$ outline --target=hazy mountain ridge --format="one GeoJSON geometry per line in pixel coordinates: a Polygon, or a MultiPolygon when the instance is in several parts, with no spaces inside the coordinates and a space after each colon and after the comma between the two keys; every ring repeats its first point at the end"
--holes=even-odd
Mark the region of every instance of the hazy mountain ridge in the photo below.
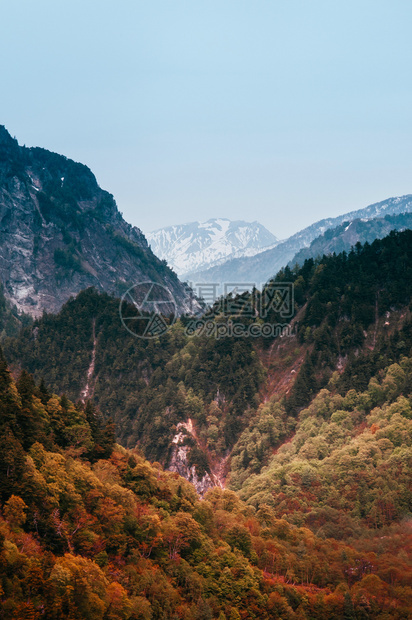
{"type": "Polygon", "coordinates": [[[44,310],[51,312],[59,310],[65,301],[87,287],[94,286],[100,290],[119,294],[131,286],[145,280],[159,282],[170,288],[181,310],[187,309],[185,289],[174,273],[152,253],[142,232],[125,221],[118,209],[112,195],[100,188],[92,172],[86,166],[44,149],[22,147],[10,135],[4,127],[0,126],[0,279],[3,283],[5,295],[22,311],[38,317],[44,310]]]}
{"type": "Polygon", "coordinates": [[[271,247],[278,243],[277,238],[258,222],[232,221],[225,218],[210,219],[206,222],[195,222],[163,228],[148,234],[147,239],[154,253],[161,259],[166,260],[170,267],[174,269],[181,278],[190,278],[192,272],[218,265],[227,260],[241,256],[253,256],[264,248],[271,247]]]}
{"type": "Polygon", "coordinates": [[[374,218],[370,220],[355,219],[350,222],[345,222],[336,228],[330,229],[313,241],[310,246],[299,251],[289,263],[290,268],[296,264],[302,265],[306,259],[315,258],[334,253],[338,254],[344,251],[348,251],[358,243],[364,244],[366,242],[370,243],[377,239],[381,239],[390,233],[391,230],[401,231],[412,228],[412,213],[404,213],[397,215],[387,215],[383,218],[374,218]]]}
{"type": "Polygon", "coordinates": [[[391,198],[368,206],[362,209],[354,211],[332,218],[323,219],[300,231],[271,249],[259,253],[252,257],[240,258],[230,260],[218,266],[191,274],[192,280],[202,282],[232,282],[253,283],[257,286],[261,286],[277,273],[280,269],[288,264],[300,250],[310,245],[314,239],[325,233],[328,229],[338,226],[344,222],[349,222],[355,219],[365,219],[369,220],[378,217],[403,213],[410,213],[412,209],[412,194],[401,197],[391,198]]]}

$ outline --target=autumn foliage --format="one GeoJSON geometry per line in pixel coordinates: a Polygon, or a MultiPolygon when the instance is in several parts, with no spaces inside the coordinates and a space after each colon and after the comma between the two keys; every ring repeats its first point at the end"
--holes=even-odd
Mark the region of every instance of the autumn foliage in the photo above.
{"type": "MultiPolygon", "coordinates": [[[[51,619],[181,619],[314,618],[406,618],[411,609],[410,527],[407,521],[397,524],[384,496],[380,498],[389,529],[379,531],[360,544],[317,535],[307,526],[294,525],[278,515],[277,504],[286,500],[272,494],[274,506],[261,502],[259,507],[245,504],[232,490],[211,489],[201,501],[190,484],[178,476],[146,461],[139,453],[115,446],[108,441],[109,430],[99,422],[96,411],[47,393],[24,374],[15,385],[3,361],[0,376],[0,419],[3,439],[0,452],[2,507],[0,521],[0,618],[6,620],[51,619]],[[96,442],[108,457],[96,458],[96,442]]],[[[308,498],[317,492],[312,482],[305,487],[308,498]]],[[[382,419],[375,413],[372,422],[382,427],[382,419]]],[[[322,531],[322,516],[320,512],[315,530],[322,531]]]]}

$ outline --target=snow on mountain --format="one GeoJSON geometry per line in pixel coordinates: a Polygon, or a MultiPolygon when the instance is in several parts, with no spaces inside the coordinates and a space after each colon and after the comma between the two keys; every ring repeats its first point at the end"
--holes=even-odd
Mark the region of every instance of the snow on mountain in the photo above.
{"type": "Polygon", "coordinates": [[[281,268],[286,266],[302,248],[309,247],[312,241],[330,229],[340,225],[344,222],[350,222],[356,219],[367,221],[375,218],[412,212],[412,195],[405,196],[390,198],[381,202],[370,205],[362,209],[354,211],[335,217],[321,220],[298,232],[287,239],[278,243],[272,248],[262,250],[252,256],[243,256],[239,258],[231,257],[223,263],[205,270],[200,269],[194,270],[189,275],[191,281],[204,283],[211,282],[218,283],[233,282],[254,283],[258,288],[277,273],[281,268]]]}
{"type": "Polygon", "coordinates": [[[306,259],[314,258],[334,253],[338,254],[344,251],[349,252],[358,242],[362,244],[371,243],[377,239],[381,239],[388,235],[391,231],[402,231],[408,229],[412,229],[412,212],[405,212],[393,215],[389,214],[385,214],[371,219],[359,218],[352,220],[349,223],[345,222],[336,227],[328,229],[325,233],[313,240],[309,247],[303,248],[299,251],[289,263],[290,268],[297,264],[301,266],[306,259]]]}
{"type": "Polygon", "coordinates": [[[218,218],[199,223],[199,222],[171,226],[157,230],[147,235],[147,239],[155,255],[167,261],[168,265],[173,268],[180,277],[185,278],[190,272],[204,270],[219,265],[227,260],[241,257],[252,256],[265,249],[275,246],[278,242],[277,238],[258,222],[233,221],[223,218],[218,218]]]}

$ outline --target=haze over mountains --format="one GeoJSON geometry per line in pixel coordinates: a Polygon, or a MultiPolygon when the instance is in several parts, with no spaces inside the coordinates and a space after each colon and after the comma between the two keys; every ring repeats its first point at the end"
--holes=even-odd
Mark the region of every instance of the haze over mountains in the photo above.
{"type": "MultiPolygon", "coordinates": [[[[249,257],[236,258],[227,261],[220,265],[204,270],[199,270],[190,274],[192,281],[197,282],[232,282],[253,283],[259,288],[272,277],[283,267],[294,260],[295,255],[303,248],[307,248],[318,237],[324,234],[327,230],[340,226],[344,221],[348,223],[355,219],[368,220],[385,217],[387,215],[394,215],[412,212],[412,194],[401,197],[390,198],[381,202],[370,205],[365,208],[335,217],[321,220],[302,230],[285,240],[280,242],[274,247],[249,257]]],[[[350,250],[350,243],[363,239],[347,235],[348,240],[343,249],[350,250]]]]}
{"type": "MultiPolygon", "coordinates": [[[[278,261],[300,246],[293,259],[303,265],[280,270],[265,289],[220,298],[203,316],[186,316],[186,290],[172,270],[151,252],[142,233],[123,221],[112,196],[101,190],[89,169],[45,150],[20,147],[2,127],[0,131],[0,280],[0,342],[0,620],[74,620],[245,620],[249,618],[293,620],[402,620],[411,617],[412,550],[410,524],[412,509],[412,232],[411,197],[391,199],[355,213],[317,223],[274,248],[240,261],[269,260],[264,268],[273,272],[273,253],[283,245],[278,261]],[[165,316],[162,333],[125,330],[116,294],[145,278],[170,288],[179,303],[180,317],[165,316]],[[292,280],[294,296],[286,318],[281,304],[292,280]],[[372,242],[338,254],[359,240],[372,242]],[[36,316],[35,320],[17,311],[12,303],[36,316]]],[[[212,260],[218,262],[237,252],[252,253],[274,237],[258,224],[213,220],[158,236],[182,264],[212,260]]],[[[132,297],[121,304],[126,316],[136,316],[132,297]]],[[[224,269],[238,258],[210,269],[224,269]]]]}
{"type": "Polygon", "coordinates": [[[154,253],[160,258],[166,260],[169,266],[174,269],[181,279],[190,278],[192,272],[206,269],[221,264],[227,260],[243,256],[252,256],[263,250],[274,246],[279,242],[276,237],[263,226],[257,222],[234,221],[224,218],[212,219],[205,222],[195,222],[162,228],[147,235],[148,241],[154,253]]]}
{"type": "Polygon", "coordinates": [[[16,305],[17,309],[33,316],[38,316],[44,311],[58,311],[67,299],[89,286],[118,295],[139,282],[152,281],[164,284],[175,298],[179,312],[190,312],[194,307],[186,289],[175,275],[192,282],[233,282],[254,284],[259,287],[286,265],[325,253],[350,249],[351,245],[383,237],[392,229],[402,230],[410,225],[410,220],[391,217],[412,212],[412,195],[392,198],[340,216],[319,221],[283,241],[279,241],[274,235],[258,222],[231,221],[224,218],[167,227],[149,234],[150,248],[142,232],[124,221],[112,195],[100,188],[93,174],[87,167],[44,149],[23,147],[0,125],[0,277],[6,298],[16,305]]]}
{"type": "Polygon", "coordinates": [[[348,251],[358,243],[371,243],[376,239],[381,239],[394,230],[401,231],[412,228],[412,212],[408,212],[395,215],[387,215],[369,220],[361,219],[355,219],[349,222],[345,222],[334,228],[329,229],[322,235],[318,237],[307,247],[300,250],[288,264],[292,267],[297,264],[302,265],[306,259],[315,258],[334,253],[338,254],[344,251],[348,251]]]}

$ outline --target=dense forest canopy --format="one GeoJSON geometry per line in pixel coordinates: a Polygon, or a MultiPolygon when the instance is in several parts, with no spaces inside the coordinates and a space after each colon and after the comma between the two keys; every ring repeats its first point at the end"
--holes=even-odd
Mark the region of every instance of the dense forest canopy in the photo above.
{"type": "MultiPolygon", "coordinates": [[[[94,349],[95,365],[90,388],[95,403],[106,417],[113,417],[116,423],[118,440],[127,447],[133,447],[138,443],[146,457],[168,464],[176,425],[190,418],[195,421],[204,446],[219,457],[224,457],[232,450],[242,433],[256,424],[257,409],[269,379],[286,368],[290,369],[286,399],[280,403],[284,410],[277,433],[272,437],[272,447],[290,432],[302,407],[307,406],[318,390],[326,386],[337,368],[346,368],[338,386],[341,392],[350,387],[365,389],[372,374],[392,361],[399,361],[399,346],[387,346],[394,329],[384,327],[386,315],[392,313],[392,324],[397,311],[408,308],[412,290],[412,232],[407,230],[363,246],[359,244],[348,254],[326,256],[317,261],[307,260],[302,267],[287,268],[278,273],[272,284],[294,283],[295,316],[286,320],[273,306],[261,317],[265,291],[240,295],[235,301],[236,314],[230,313],[231,305],[220,301],[210,310],[208,318],[218,323],[235,321],[248,327],[251,323],[292,324],[291,338],[210,338],[205,332],[189,332],[190,319],[182,316],[165,335],[149,340],[137,338],[124,329],[119,316],[118,300],[89,288],[67,303],[58,315],[47,314],[22,330],[20,337],[6,340],[4,346],[6,355],[13,368],[24,367],[39,381],[44,378],[50,390],[77,401],[84,388],[94,349]],[[359,359],[366,354],[367,360],[359,364],[359,359]]],[[[266,447],[259,462],[266,461],[266,447]]]]}
{"type": "MultiPolygon", "coordinates": [[[[161,337],[149,340],[134,337],[121,326],[118,300],[89,288],[67,303],[58,315],[46,315],[32,323],[0,304],[5,357],[0,359],[0,486],[2,513],[0,524],[0,618],[149,618],[156,619],[321,618],[386,619],[407,618],[411,614],[412,410],[412,231],[403,231],[345,253],[307,260],[301,267],[283,269],[268,286],[293,283],[295,305],[288,335],[265,338],[212,338],[201,330],[188,331],[191,317],[182,317],[161,337]],[[187,450],[188,467],[195,467],[199,477],[218,472],[227,489],[211,488],[201,500],[191,485],[177,474],[166,470],[176,449],[177,432],[187,450]],[[87,382],[87,399],[79,400],[87,382]]],[[[277,307],[261,313],[264,290],[216,302],[205,318],[217,324],[236,321],[244,325],[286,323],[277,307]]]]}
{"type": "MultiPolygon", "coordinates": [[[[25,371],[14,383],[2,358],[0,365],[0,411],[1,433],[0,456],[2,508],[0,518],[0,617],[6,620],[41,619],[146,619],[181,618],[187,620],[257,618],[406,618],[410,611],[412,570],[406,542],[411,540],[409,523],[397,523],[388,505],[385,524],[376,522],[381,531],[351,543],[331,538],[335,532],[321,526],[331,515],[319,512],[318,536],[307,527],[295,526],[276,515],[276,506],[260,502],[258,508],[244,504],[234,492],[215,488],[200,502],[192,486],[180,477],[146,461],[138,451],[129,451],[113,444],[113,428],[102,422],[92,404],[75,405],[66,398],[50,394],[42,383],[39,387],[25,371]]],[[[302,484],[309,495],[314,477],[303,470],[302,484]]],[[[405,426],[392,426],[391,439],[406,431],[405,426]]],[[[379,437],[380,451],[389,450],[390,439],[379,437]]],[[[293,484],[300,484],[295,467],[293,484]]],[[[374,424],[385,417],[375,413],[374,424]]]]}

